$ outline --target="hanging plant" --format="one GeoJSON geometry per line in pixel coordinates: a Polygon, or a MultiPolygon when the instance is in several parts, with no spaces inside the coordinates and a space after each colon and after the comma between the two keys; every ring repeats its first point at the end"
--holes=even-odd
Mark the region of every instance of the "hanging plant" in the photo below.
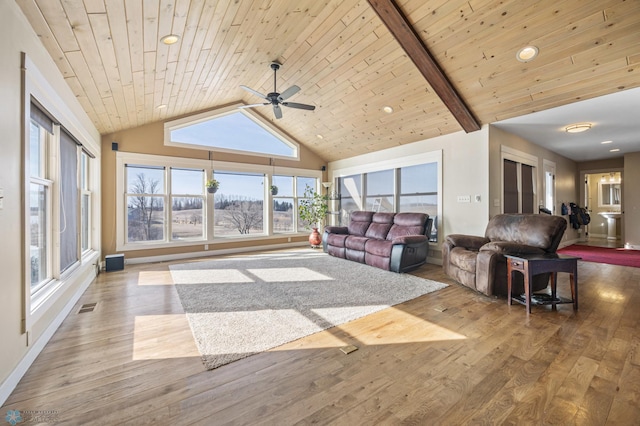
{"type": "Polygon", "coordinates": [[[276,195],[278,194],[278,187],[275,185],[271,185],[270,188],[271,195],[275,196],[276,195]]]}
{"type": "Polygon", "coordinates": [[[207,192],[211,193],[215,193],[218,190],[219,186],[219,181],[218,181],[215,179],[210,179],[212,180],[208,180],[206,183],[207,192]]]}

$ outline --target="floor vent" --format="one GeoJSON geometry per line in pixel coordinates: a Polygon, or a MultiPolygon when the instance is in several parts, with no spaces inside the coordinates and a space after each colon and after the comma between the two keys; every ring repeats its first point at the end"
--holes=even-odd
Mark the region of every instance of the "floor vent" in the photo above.
{"type": "Polygon", "coordinates": [[[79,314],[84,313],[92,312],[95,308],[97,304],[98,303],[91,303],[87,304],[83,304],[80,308],[78,312],[79,314]]]}

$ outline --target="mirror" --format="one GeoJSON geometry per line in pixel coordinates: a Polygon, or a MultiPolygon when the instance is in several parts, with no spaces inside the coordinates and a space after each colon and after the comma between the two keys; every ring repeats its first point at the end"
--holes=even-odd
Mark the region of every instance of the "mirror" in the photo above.
{"type": "Polygon", "coordinates": [[[608,183],[598,182],[599,190],[599,207],[620,207],[621,187],[620,183],[608,183]]]}

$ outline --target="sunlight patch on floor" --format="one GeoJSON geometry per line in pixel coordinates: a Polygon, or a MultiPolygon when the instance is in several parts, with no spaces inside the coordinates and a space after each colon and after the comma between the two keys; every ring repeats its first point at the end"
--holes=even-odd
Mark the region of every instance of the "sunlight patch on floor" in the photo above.
{"type": "Polygon", "coordinates": [[[173,358],[196,357],[200,356],[199,352],[197,348],[185,314],[170,314],[168,315],[155,315],[139,316],[135,317],[134,327],[133,360],[166,359],[173,358]]]}
{"type": "Polygon", "coordinates": [[[334,281],[334,279],[330,277],[314,271],[310,269],[302,267],[290,267],[286,268],[249,269],[247,271],[266,282],[297,282],[320,281],[334,281]]]}
{"type": "Polygon", "coordinates": [[[166,270],[164,271],[140,271],[138,274],[138,285],[142,286],[153,285],[173,285],[174,283],[170,271],[166,270]]]}
{"type": "Polygon", "coordinates": [[[255,281],[254,279],[246,275],[242,272],[236,269],[173,269],[171,272],[174,278],[175,284],[218,284],[241,283],[251,283],[255,281]]]}

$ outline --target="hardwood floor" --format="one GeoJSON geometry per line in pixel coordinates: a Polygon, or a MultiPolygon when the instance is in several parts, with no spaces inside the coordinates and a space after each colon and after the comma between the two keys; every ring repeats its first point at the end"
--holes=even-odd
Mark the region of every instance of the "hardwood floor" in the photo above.
{"type": "MultiPolygon", "coordinates": [[[[448,283],[450,287],[209,372],[203,368],[166,263],[127,266],[124,272],[101,273],[51,340],[0,411],[3,415],[9,410],[54,410],[61,424],[159,424],[163,425],[282,424],[531,424],[640,425],[640,290],[640,268],[579,262],[580,311],[573,312],[571,305],[560,305],[555,313],[548,307],[535,307],[528,317],[522,305],[507,306],[506,300],[487,298],[450,281],[436,265],[425,265],[414,274],[448,283]],[[346,356],[338,348],[350,343],[360,347],[346,356]],[[77,313],[82,304],[97,303],[93,312],[77,313]]],[[[567,296],[569,291],[566,274],[559,274],[559,294],[567,296]]]]}

